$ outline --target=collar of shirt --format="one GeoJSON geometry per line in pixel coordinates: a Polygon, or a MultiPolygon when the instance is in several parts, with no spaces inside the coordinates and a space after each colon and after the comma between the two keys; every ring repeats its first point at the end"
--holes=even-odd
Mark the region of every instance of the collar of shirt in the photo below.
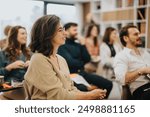
{"type": "MultiPolygon", "coordinates": [[[[128,52],[133,55],[136,55],[135,51],[132,49],[125,47],[124,46],[124,50],[127,52],[128,52]]],[[[138,48],[138,49],[141,55],[142,54],[144,53],[144,49],[140,48],[138,48]]]]}

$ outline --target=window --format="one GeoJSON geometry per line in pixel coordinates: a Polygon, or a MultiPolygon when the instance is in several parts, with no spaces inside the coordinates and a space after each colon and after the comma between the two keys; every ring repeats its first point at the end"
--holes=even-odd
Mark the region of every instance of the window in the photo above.
{"type": "MultiPolygon", "coordinates": [[[[13,25],[11,26],[19,25],[24,26],[27,30],[28,36],[28,40],[29,40],[29,36],[31,28],[36,19],[42,16],[43,14],[43,9],[44,3],[41,1],[36,1],[20,0],[3,0],[2,2],[1,0],[0,7],[0,39],[4,38],[4,34],[3,31],[6,25],[13,25]]],[[[27,42],[29,43],[29,41],[27,42]]]]}
{"type": "Polygon", "coordinates": [[[70,22],[77,22],[78,20],[77,21],[76,7],[71,5],[67,5],[55,4],[48,4],[47,7],[47,14],[54,14],[60,17],[63,24],[70,22]]]}

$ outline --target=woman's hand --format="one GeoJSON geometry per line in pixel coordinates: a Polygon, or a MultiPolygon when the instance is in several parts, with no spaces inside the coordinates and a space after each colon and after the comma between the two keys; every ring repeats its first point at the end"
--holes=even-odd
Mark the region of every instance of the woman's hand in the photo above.
{"type": "Polygon", "coordinates": [[[30,62],[29,60],[25,62],[24,67],[27,68],[29,66],[30,62]]]}
{"type": "Polygon", "coordinates": [[[94,85],[91,85],[87,87],[89,92],[90,91],[91,91],[95,89],[100,89],[98,87],[94,85]]]}
{"type": "Polygon", "coordinates": [[[107,90],[105,89],[106,90],[99,89],[95,89],[89,92],[91,94],[89,94],[91,99],[104,99],[106,95],[107,90]]]}
{"type": "Polygon", "coordinates": [[[11,71],[12,69],[23,68],[24,68],[25,64],[23,61],[19,60],[16,61],[6,66],[6,70],[11,71]]]}

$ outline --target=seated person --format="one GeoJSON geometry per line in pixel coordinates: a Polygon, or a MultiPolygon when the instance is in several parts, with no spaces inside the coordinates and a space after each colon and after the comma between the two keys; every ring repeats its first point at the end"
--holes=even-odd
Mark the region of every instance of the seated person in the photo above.
{"type": "MultiPolygon", "coordinates": [[[[4,81],[7,82],[13,83],[18,82],[22,82],[24,78],[24,75],[28,67],[31,54],[30,50],[27,48],[26,47],[27,37],[27,33],[25,28],[21,26],[13,26],[11,30],[8,39],[8,45],[4,50],[0,51],[0,75],[4,76],[4,81]]],[[[8,93],[4,93],[5,96],[8,93]]],[[[13,97],[8,97],[11,98],[13,97]]]]}
{"type": "Polygon", "coordinates": [[[12,27],[13,26],[7,25],[4,29],[5,38],[1,40],[0,41],[0,50],[3,50],[7,45],[8,36],[10,31],[12,27]]]}
{"type": "Polygon", "coordinates": [[[131,92],[133,96],[133,99],[142,100],[150,99],[150,80],[147,75],[148,74],[150,74],[150,54],[143,48],[138,47],[142,44],[142,42],[140,37],[140,33],[136,26],[129,25],[124,27],[123,27],[120,32],[120,38],[121,42],[124,47],[124,48],[120,53],[116,55],[114,63],[114,69],[116,77],[117,80],[123,85],[128,84],[131,92]]]}
{"type": "Polygon", "coordinates": [[[66,43],[59,48],[58,50],[58,54],[62,56],[66,59],[67,62],[71,73],[76,73],[80,75],[90,84],[92,84],[100,88],[105,89],[107,90],[107,94],[106,97],[107,98],[112,88],[112,82],[100,76],[89,73],[87,73],[84,69],[84,65],[90,61],[91,59],[89,54],[85,46],[75,42],[78,33],[77,32],[77,24],[75,23],[67,23],[64,27],[66,30],[67,37],[66,39],[66,43]]]}
{"type": "MultiPolygon", "coordinates": [[[[114,73],[113,70],[113,64],[114,58],[116,55],[121,49],[121,45],[117,42],[118,40],[118,35],[116,29],[112,27],[107,27],[109,28],[106,28],[103,38],[103,41],[101,45],[100,46],[100,53],[101,61],[98,67],[98,68],[101,67],[102,67],[102,69],[101,73],[103,73],[103,77],[104,76],[110,79],[112,78],[114,74],[112,73],[114,73]]],[[[97,72],[99,72],[98,70],[97,72]]]]}
{"type": "Polygon", "coordinates": [[[31,62],[27,71],[25,75],[25,78],[24,83],[25,89],[28,99],[32,99],[57,100],[61,100],[82,99],[103,99],[106,95],[106,90],[98,89],[93,90],[88,92],[82,92],[78,90],[74,87],[73,83],[70,78],[70,74],[67,63],[66,62],[64,58],[57,54],[56,54],[59,47],[59,46],[64,44],[66,39],[66,33],[60,21],[60,18],[54,15],[45,15],[37,20],[34,24],[32,28],[31,35],[31,41],[30,46],[31,50],[34,54],[31,58],[31,62]]]}
{"type": "Polygon", "coordinates": [[[100,49],[99,51],[100,42],[98,38],[99,34],[99,29],[98,25],[94,24],[90,24],[87,29],[85,41],[85,45],[87,49],[89,54],[90,54],[91,58],[91,61],[85,65],[85,70],[89,71],[90,72],[96,72],[98,64],[100,61],[100,51],[99,53],[100,49]]]}

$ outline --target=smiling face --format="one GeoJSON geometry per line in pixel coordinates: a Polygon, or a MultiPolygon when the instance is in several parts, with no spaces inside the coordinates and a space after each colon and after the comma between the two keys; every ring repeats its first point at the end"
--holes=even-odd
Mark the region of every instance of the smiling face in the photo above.
{"type": "Polygon", "coordinates": [[[110,40],[108,40],[112,43],[115,42],[116,39],[118,39],[118,34],[116,30],[113,30],[110,35],[110,40]]]}
{"type": "Polygon", "coordinates": [[[59,23],[56,30],[56,33],[52,41],[53,45],[56,46],[60,46],[64,44],[66,39],[66,34],[65,30],[60,23],[59,23]]]}
{"type": "Polygon", "coordinates": [[[66,33],[68,37],[73,39],[77,39],[78,33],[78,27],[76,26],[71,26],[70,28],[66,30],[66,33]]]}
{"type": "Polygon", "coordinates": [[[21,45],[26,44],[27,40],[27,33],[25,29],[24,28],[20,28],[19,30],[18,28],[17,40],[21,45]]]}
{"type": "Polygon", "coordinates": [[[138,29],[136,28],[129,28],[128,31],[128,36],[126,40],[127,44],[132,46],[137,47],[141,45],[142,43],[140,36],[140,33],[138,29]]]}
{"type": "Polygon", "coordinates": [[[91,36],[96,37],[98,36],[98,30],[96,26],[93,26],[91,32],[91,36]]]}

